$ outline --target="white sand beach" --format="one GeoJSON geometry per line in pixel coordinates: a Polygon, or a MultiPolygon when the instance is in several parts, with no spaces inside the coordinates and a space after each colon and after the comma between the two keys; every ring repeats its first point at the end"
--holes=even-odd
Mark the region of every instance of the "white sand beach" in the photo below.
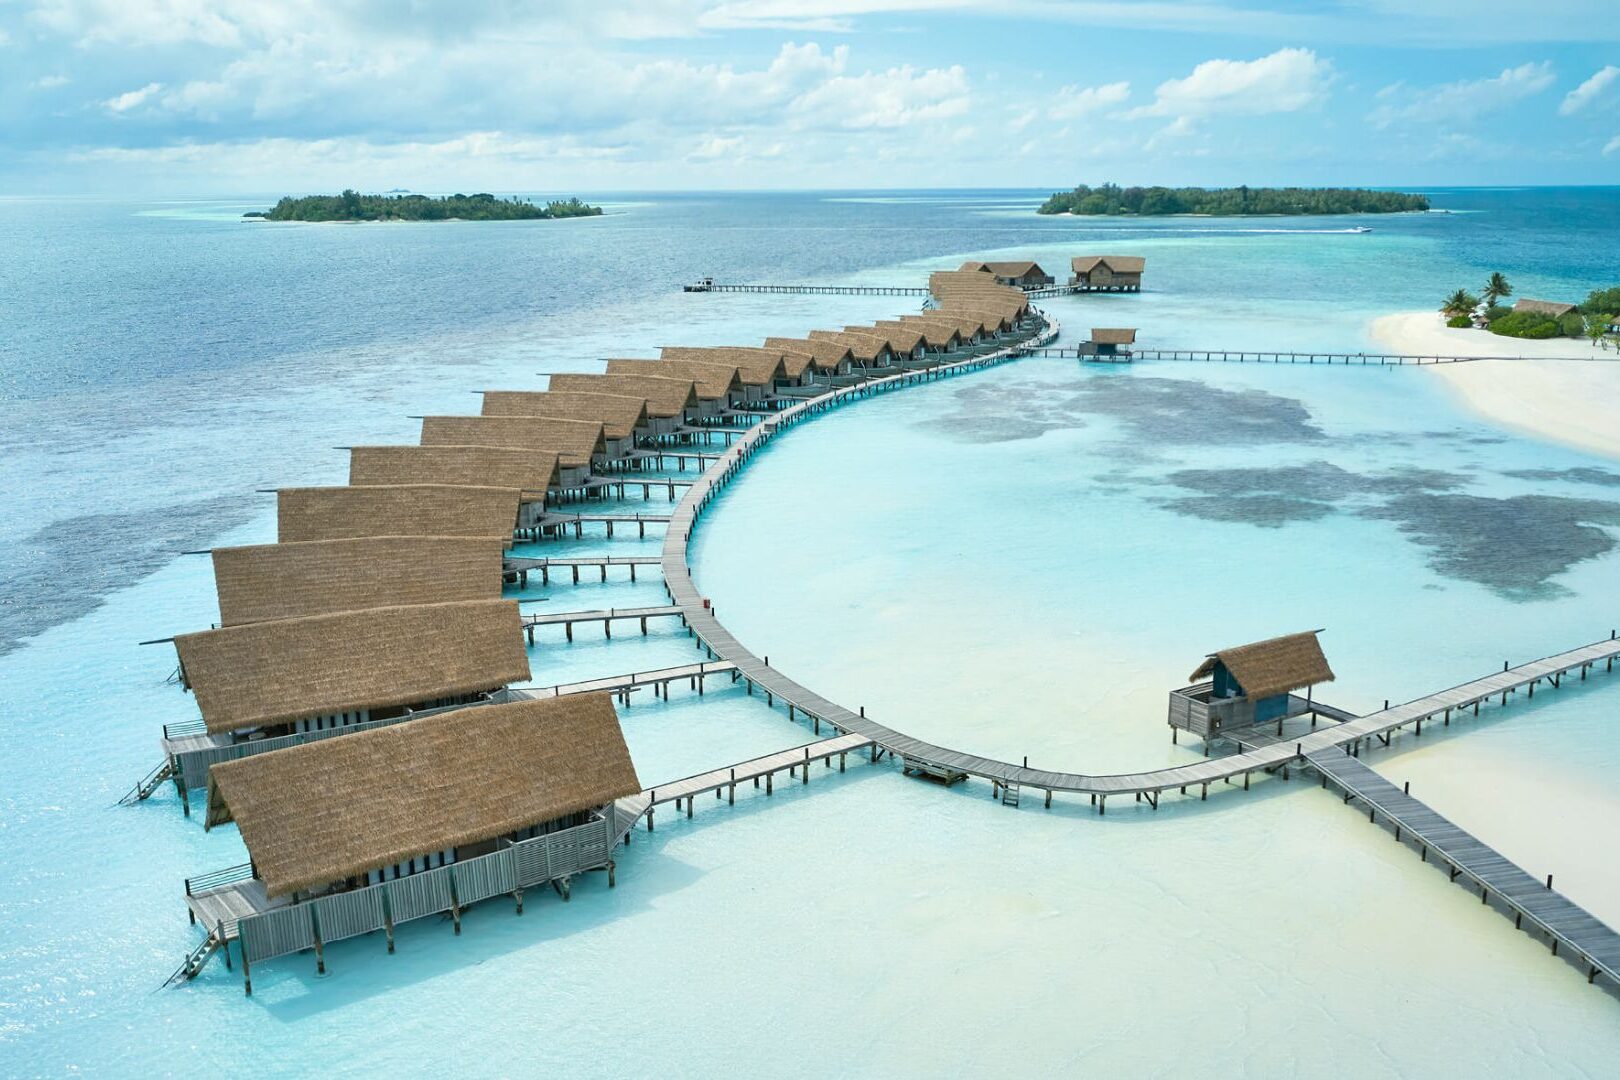
{"type": "Polygon", "coordinates": [[[1503,337],[1479,330],[1446,328],[1438,312],[1408,312],[1381,317],[1370,323],[1369,334],[1380,346],[1402,354],[1508,357],[1457,364],[1436,365],[1425,369],[1444,380],[1451,392],[1472,410],[1495,423],[1562,444],[1620,459],[1620,354],[1596,348],[1587,341],[1571,339],[1528,340],[1503,337]]]}

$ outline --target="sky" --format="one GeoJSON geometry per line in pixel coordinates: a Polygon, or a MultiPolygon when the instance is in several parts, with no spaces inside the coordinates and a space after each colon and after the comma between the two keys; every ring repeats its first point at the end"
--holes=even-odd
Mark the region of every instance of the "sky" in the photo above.
{"type": "Polygon", "coordinates": [[[1318,0],[589,0],[0,0],[0,194],[234,194],[389,188],[576,193],[678,189],[1026,187],[1064,190],[1079,183],[1471,185],[1620,183],[1620,26],[1613,0],[1318,0]]]}

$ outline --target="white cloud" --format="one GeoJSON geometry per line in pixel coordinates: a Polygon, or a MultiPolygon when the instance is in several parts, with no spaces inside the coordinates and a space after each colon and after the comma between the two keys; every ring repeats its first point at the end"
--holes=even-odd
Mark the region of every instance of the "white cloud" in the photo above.
{"type": "Polygon", "coordinates": [[[1566,95],[1558,110],[1561,115],[1571,115],[1586,107],[1603,94],[1606,89],[1620,77],[1620,67],[1613,65],[1606,65],[1566,95]]]}
{"type": "Polygon", "coordinates": [[[126,92],[107,100],[103,103],[106,109],[114,113],[125,113],[140,106],[153,96],[162,90],[164,84],[153,82],[139,89],[126,92]]]}
{"type": "Polygon", "coordinates": [[[1604,156],[1610,156],[1620,152],[1620,135],[1616,135],[1615,137],[1611,138],[1604,147],[1602,152],[1604,156]]]}
{"type": "Polygon", "coordinates": [[[686,156],[691,161],[706,161],[724,158],[735,158],[742,150],[745,141],[741,136],[725,137],[711,134],[703,138],[698,145],[686,156]]]}
{"type": "Polygon", "coordinates": [[[46,90],[55,89],[69,84],[71,80],[67,77],[59,74],[53,74],[36,79],[30,84],[31,88],[38,90],[46,90]]]}
{"type": "Polygon", "coordinates": [[[796,122],[816,127],[867,128],[894,128],[957,117],[966,112],[970,101],[966,71],[960,66],[919,71],[908,66],[851,76],[842,74],[826,81],[794,99],[787,113],[796,122]]]}
{"type": "Polygon", "coordinates": [[[1505,70],[1495,77],[1459,81],[1407,92],[1382,95],[1386,102],[1369,114],[1369,118],[1379,129],[1401,122],[1434,123],[1452,123],[1469,121],[1545,91],[1554,83],[1555,75],[1549,62],[1523,64],[1505,70]]]}
{"type": "Polygon", "coordinates": [[[1074,119],[1124,102],[1129,96],[1129,83],[1122,81],[1098,86],[1082,88],[1075,85],[1064,86],[1058,91],[1057,99],[1047,112],[1053,120],[1074,119]]]}
{"type": "Polygon", "coordinates": [[[1297,111],[1324,101],[1332,75],[1332,64],[1309,49],[1286,48],[1252,61],[1214,59],[1198,64],[1186,78],[1168,80],[1157,87],[1153,103],[1130,110],[1129,117],[1171,117],[1180,131],[1185,132],[1195,120],[1216,115],[1259,115],[1297,111]]]}

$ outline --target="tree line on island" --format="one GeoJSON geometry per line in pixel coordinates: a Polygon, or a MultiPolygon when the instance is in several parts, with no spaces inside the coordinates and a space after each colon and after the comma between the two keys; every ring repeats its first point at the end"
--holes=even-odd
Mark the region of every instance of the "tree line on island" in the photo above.
{"type": "Polygon", "coordinates": [[[1479,327],[1499,335],[1531,339],[1549,339],[1557,337],[1586,338],[1605,347],[1616,342],[1614,329],[1620,322],[1620,286],[1592,291],[1584,302],[1574,305],[1535,302],[1536,308],[1504,306],[1501,301],[1514,294],[1513,286],[1501,272],[1492,272],[1478,295],[1460,288],[1446,298],[1440,310],[1447,318],[1447,326],[1454,328],[1479,327]]]}
{"type": "Polygon", "coordinates": [[[521,220],[570,218],[602,215],[603,211],[576,198],[550,201],[542,205],[514,197],[502,199],[488,193],[434,197],[419,194],[367,195],[347,188],[340,194],[281,198],[271,210],[246,213],[243,217],[277,221],[326,222],[368,221],[521,220]]]}
{"type": "Polygon", "coordinates": [[[1351,188],[1246,187],[1212,189],[1195,187],[1123,187],[1110,183],[1094,187],[1080,185],[1072,191],[1052,194],[1036,212],[1043,214],[1163,216],[1181,214],[1220,216],[1284,215],[1313,215],[1428,211],[1429,201],[1424,195],[1351,188]]]}

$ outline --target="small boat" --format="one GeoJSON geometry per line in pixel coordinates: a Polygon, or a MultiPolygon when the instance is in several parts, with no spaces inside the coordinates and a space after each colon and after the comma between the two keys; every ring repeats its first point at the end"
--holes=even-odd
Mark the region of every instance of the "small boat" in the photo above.
{"type": "Polygon", "coordinates": [[[1369,233],[1373,231],[1371,227],[1365,226],[1357,226],[1349,229],[1349,233],[1369,233]]]}

